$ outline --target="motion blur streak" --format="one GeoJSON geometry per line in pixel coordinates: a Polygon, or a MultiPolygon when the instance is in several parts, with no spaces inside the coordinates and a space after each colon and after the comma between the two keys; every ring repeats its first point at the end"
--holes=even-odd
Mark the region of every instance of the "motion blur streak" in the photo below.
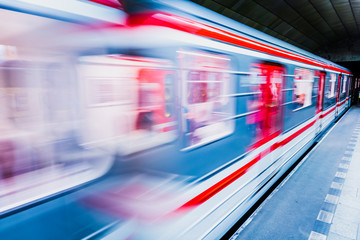
{"type": "Polygon", "coordinates": [[[10,25],[1,25],[4,42],[18,45],[0,45],[0,96],[1,100],[0,111],[0,136],[0,212],[4,213],[22,206],[28,203],[63,191],[100,176],[109,168],[111,159],[110,155],[99,149],[86,149],[80,146],[79,142],[81,121],[80,111],[79,87],[67,55],[56,50],[31,48],[27,40],[35,38],[38,33],[45,38],[44,32],[51,26],[51,33],[64,30],[62,26],[51,20],[43,19],[39,17],[1,10],[3,16],[10,20],[10,25]],[[26,26],[32,23],[34,30],[29,30],[26,26]]]}

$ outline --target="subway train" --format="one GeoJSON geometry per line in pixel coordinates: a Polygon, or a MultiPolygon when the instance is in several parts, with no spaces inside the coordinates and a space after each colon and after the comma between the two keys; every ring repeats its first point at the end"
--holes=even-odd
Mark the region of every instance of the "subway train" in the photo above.
{"type": "Polygon", "coordinates": [[[4,51],[0,64],[1,130],[0,149],[0,239],[219,239],[245,214],[274,183],[278,180],[351,105],[352,73],[343,67],[241,24],[188,1],[147,0],[143,1],[130,1],[125,6],[115,1],[78,1],[85,4],[117,12],[122,20],[106,21],[83,19],[75,21],[68,15],[15,10],[15,6],[0,10],[14,17],[26,15],[27,21],[48,22],[43,31],[34,31],[2,44],[4,51]]]}

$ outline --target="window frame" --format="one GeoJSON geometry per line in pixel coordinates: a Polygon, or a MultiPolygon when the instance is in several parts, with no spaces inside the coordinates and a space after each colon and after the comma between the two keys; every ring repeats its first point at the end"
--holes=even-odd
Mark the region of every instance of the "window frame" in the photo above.
{"type": "Polygon", "coordinates": [[[338,74],[330,72],[329,75],[329,95],[327,95],[328,100],[329,99],[337,97],[336,96],[336,83],[337,79],[336,75],[338,74]],[[333,80],[332,81],[332,76],[335,76],[333,80]]]}
{"type": "MultiPolygon", "coordinates": [[[[296,93],[296,82],[310,82],[312,83],[311,88],[311,92],[310,97],[311,103],[308,105],[299,107],[292,110],[294,112],[299,111],[303,109],[309,108],[309,107],[313,106],[313,90],[316,76],[315,75],[315,70],[307,68],[299,67],[295,67],[294,70],[294,78],[293,83],[294,81],[293,94],[293,106],[296,102],[296,96],[295,91],[296,93]],[[296,70],[306,70],[310,72],[312,77],[312,80],[297,80],[295,79],[297,75],[296,72],[296,70]]],[[[304,101],[305,103],[305,98],[304,101]]]]}
{"type": "MultiPolygon", "coordinates": [[[[177,51],[179,58],[181,86],[180,85],[181,99],[181,111],[182,133],[184,138],[182,151],[190,151],[223,139],[233,134],[236,126],[235,122],[236,114],[236,102],[232,95],[233,95],[233,91],[236,87],[236,78],[234,66],[235,59],[230,54],[201,49],[188,48],[177,51]],[[220,113],[230,114],[226,117],[224,117],[204,127],[209,126],[223,122],[232,121],[231,126],[227,132],[214,134],[212,137],[206,137],[198,143],[191,144],[191,140],[189,140],[191,134],[190,130],[189,119],[187,118],[189,105],[187,92],[189,83],[193,82],[193,80],[187,80],[189,72],[207,69],[206,67],[197,69],[192,66],[188,67],[183,66],[187,63],[183,59],[185,55],[190,55],[202,57],[218,58],[222,58],[228,61],[226,70],[222,69],[207,71],[210,72],[216,72],[228,74],[227,81],[227,92],[223,95],[220,91],[220,97],[226,97],[228,102],[226,104],[230,110],[227,112],[225,111],[220,113]]],[[[199,83],[207,83],[210,82],[206,80],[204,81],[200,80],[199,83]]],[[[212,110],[210,114],[214,113],[212,110]]],[[[201,127],[196,129],[203,128],[201,127]]]]}
{"type": "MultiPolygon", "coordinates": [[[[124,54],[90,54],[81,56],[80,55],[77,63],[78,75],[81,80],[83,86],[83,90],[80,94],[85,99],[84,106],[84,118],[89,119],[88,115],[95,115],[90,111],[100,111],[107,108],[116,107],[121,107],[125,109],[123,112],[118,112],[118,114],[127,114],[135,112],[137,113],[129,119],[132,127],[129,133],[124,133],[136,136],[133,132],[143,129],[138,129],[137,123],[140,117],[139,114],[142,110],[146,110],[148,106],[140,106],[141,99],[139,98],[142,85],[148,82],[141,82],[139,74],[143,70],[162,70],[170,72],[177,78],[177,73],[174,67],[174,61],[168,58],[164,58],[144,56],[132,56],[124,54]],[[134,73],[124,77],[111,77],[110,80],[115,81],[120,81],[124,78],[130,78],[126,81],[131,82],[134,86],[131,87],[132,93],[130,98],[122,101],[114,101],[103,103],[92,103],[90,95],[94,92],[92,88],[94,88],[92,80],[106,78],[102,76],[98,77],[89,77],[89,73],[80,68],[92,67],[92,65],[113,67],[118,68],[122,67],[133,68],[134,73]],[[128,106],[129,104],[134,106],[128,106]]],[[[82,139],[82,145],[89,148],[100,146],[113,153],[125,156],[143,151],[145,151],[167,144],[174,142],[179,135],[178,130],[178,123],[176,109],[176,96],[173,96],[171,100],[173,107],[171,116],[166,117],[166,105],[167,103],[165,95],[165,79],[161,79],[159,83],[162,91],[163,89],[162,101],[164,109],[159,109],[164,111],[161,120],[169,118],[173,119],[172,121],[156,123],[152,124],[151,131],[156,132],[156,136],[138,136],[137,140],[150,142],[147,144],[141,144],[135,147],[125,141],[120,141],[124,138],[124,134],[119,134],[112,136],[104,136],[100,134],[100,139],[94,141],[93,136],[85,133],[82,139]],[[164,136],[162,139],[158,136],[164,136]],[[172,130],[165,130],[170,128],[172,130]]],[[[85,120],[89,122],[83,126],[83,132],[86,132],[86,125],[92,126],[91,120],[85,120]]],[[[177,95],[175,84],[177,84],[173,79],[173,94],[177,95]]],[[[118,93],[121,85],[117,84],[116,86],[118,93]]],[[[150,80],[149,84],[153,84],[150,80]]],[[[134,141],[137,139],[130,139],[134,141]]],[[[164,74],[166,77],[168,74],[164,74]]]]}
{"type": "Polygon", "coordinates": [[[342,82],[342,86],[343,84],[341,94],[347,93],[346,92],[348,79],[348,75],[343,75],[342,82]]]}

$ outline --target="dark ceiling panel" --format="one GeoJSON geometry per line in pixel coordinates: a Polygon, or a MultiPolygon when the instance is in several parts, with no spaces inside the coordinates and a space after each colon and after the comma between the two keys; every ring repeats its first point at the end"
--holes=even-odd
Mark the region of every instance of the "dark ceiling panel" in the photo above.
{"type": "Polygon", "coordinates": [[[201,4],[204,6],[207,8],[208,8],[214,11],[219,12],[223,11],[226,7],[211,0],[206,0],[201,4]]]}
{"type": "Polygon", "coordinates": [[[258,0],[254,0],[263,6],[269,11],[276,15],[280,19],[299,31],[305,35],[310,35],[315,37],[312,40],[318,44],[318,45],[323,44],[326,39],[327,38],[320,33],[310,24],[293,8],[284,1],[278,1],[258,0]]]}
{"type": "Polygon", "coordinates": [[[317,10],[322,17],[328,24],[338,36],[344,36],[344,35],[348,37],[348,34],[337,14],[330,1],[318,0],[310,0],[311,3],[317,10]]]}
{"type": "Polygon", "coordinates": [[[355,16],[356,21],[358,24],[359,26],[360,20],[360,1],[358,0],[350,0],[349,2],[351,6],[353,12],[354,18],[355,16]]]}
{"type": "Polygon", "coordinates": [[[336,39],[336,35],[332,29],[310,2],[307,0],[292,0],[290,1],[288,0],[287,3],[288,4],[300,14],[304,20],[320,33],[327,39],[336,39]]]}
{"type": "Polygon", "coordinates": [[[285,1],[281,0],[277,1],[256,0],[254,1],[256,2],[279,17],[280,18],[289,22],[293,21],[300,17],[299,14],[286,4],[285,1]]]}
{"type": "Polygon", "coordinates": [[[239,2],[235,0],[224,0],[220,2],[222,3],[221,4],[226,7],[229,8],[233,7],[236,2],[239,2]]]}
{"type": "Polygon", "coordinates": [[[356,0],[350,0],[349,2],[352,12],[353,15],[357,26],[359,31],[360,31],[360,1],[356,0]]]}
{"type": "Polygon", "coordinates": [[[349,4],[349,0],[332,0],[331,2],[341,22],[349,35],[350,36],[357,35],[359,34],[355,21],[354,17],[353,17],[351,9],[349,4]]]}

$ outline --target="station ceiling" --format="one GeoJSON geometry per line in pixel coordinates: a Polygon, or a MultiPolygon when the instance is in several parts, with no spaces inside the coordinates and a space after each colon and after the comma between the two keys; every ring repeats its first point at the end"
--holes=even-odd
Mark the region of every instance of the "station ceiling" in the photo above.
{"type": "Polygon", "coordinates": [[[360,0],[276,0],[272,1],[266,0],[190,0],[214,11],[287,42],[320,56],[335,62],[343,62],[360,61],[360,0]]]}

